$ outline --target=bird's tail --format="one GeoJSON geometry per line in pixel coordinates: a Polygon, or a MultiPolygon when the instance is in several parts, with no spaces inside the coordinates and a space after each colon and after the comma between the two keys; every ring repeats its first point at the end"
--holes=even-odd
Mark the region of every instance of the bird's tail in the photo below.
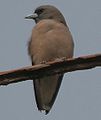
{"type": "Polygon", "coordinates": [[[53,75],[55,76],[51,76],[40,79],[33,80],[34,84],[35,95],[37,106],[40,111],[45,111],[45,114],[48,114],[53,105],[55,100],[60,87],[63,76],[64,75],[53,75]]]}

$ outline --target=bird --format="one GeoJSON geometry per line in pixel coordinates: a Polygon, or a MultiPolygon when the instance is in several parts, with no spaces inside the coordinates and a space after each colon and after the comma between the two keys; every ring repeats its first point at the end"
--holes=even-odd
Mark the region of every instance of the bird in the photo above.
{"type": "MultiPolygon", "coordinates": [[[[58,59],[65,58],[71,58],[73,57],[74,49],[74,45],[73,38],[70,31],[68,26],[63,15],[58,8],[52,5],[41,5],[35,9],[34,13],[25,17],[25,19],[31,19],[35,21],[36,25],[33,27],[32,32],[30,39],[28,43],[28,53],[30,57],[33,66],[41,63],[44,63],[58,59]]],[[[33,80],[33,84],[35,93],[35,96],[37,107],[39,111],[44,111],[46,115],[48,114],[52,107],[54,103],[58,93],[63,77],[64,74],[58,74],[56,75],[49,76],[42,78],[33,80]]]]}

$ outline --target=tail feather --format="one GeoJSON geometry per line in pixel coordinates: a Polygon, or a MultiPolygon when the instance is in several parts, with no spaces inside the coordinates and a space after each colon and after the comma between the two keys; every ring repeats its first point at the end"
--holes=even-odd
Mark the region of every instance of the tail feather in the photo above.
{"type": "Polygon", "coordinates": [[[34,85],[35,95],[37,106],[40,111],[45,111],[45,114],[48,114],[53,105],[59,90],[63,76],[64,75],[53,75],[55,76],[46,77],[42,79],[33,80],[34,85]]]}

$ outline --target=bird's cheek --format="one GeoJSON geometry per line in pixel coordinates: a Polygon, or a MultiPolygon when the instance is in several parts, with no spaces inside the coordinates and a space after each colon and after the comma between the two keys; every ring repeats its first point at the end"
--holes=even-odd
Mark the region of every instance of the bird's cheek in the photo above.
{"type": "Polygon", "coordinates": [[[40,18],[38,16],[36,19],[35,17],[35,21],[37,24],[40,20],[40,18]]]}

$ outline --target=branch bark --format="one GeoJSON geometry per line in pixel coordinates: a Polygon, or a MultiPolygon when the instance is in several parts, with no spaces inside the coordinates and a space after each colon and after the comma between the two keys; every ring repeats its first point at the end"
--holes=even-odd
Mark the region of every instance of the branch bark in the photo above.
{"type": "Polygon", "coordinates": [[[13,83],[15,83],[27,80],[34,79],[42,78],[43,77],[52,75],[57,74],[63,73],[70,72],[78,70],[82,70],[89,69],[96,67],[101,66],[101,54],[94,54],[96,55],[91,55],[79,57],[78,58],[66,59],[59,59],[54,61],[48,62],[44,64],[35,65],[35,66],[26,67],[14,70],[4,71],[5,72],[0,72],[0,85],[7,85],[13,83]]]}

